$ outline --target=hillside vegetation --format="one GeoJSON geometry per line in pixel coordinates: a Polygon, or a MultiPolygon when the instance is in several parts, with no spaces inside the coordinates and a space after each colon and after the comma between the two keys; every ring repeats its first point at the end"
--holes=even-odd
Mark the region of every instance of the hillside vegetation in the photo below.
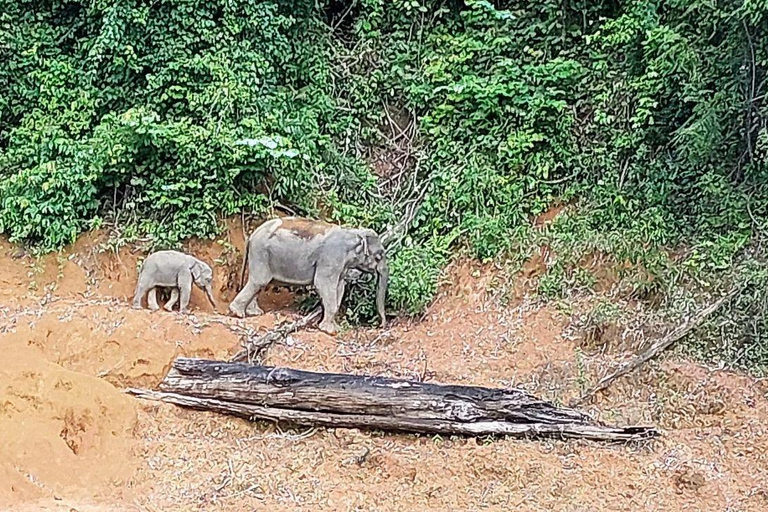
{"type": "MultiPolygon", "coordinates": [[[[599,253],[624,270],[622,294],[674,311],[687,311],[701,296],[740,282],[748,286],[726,311],[697,336],[703,356],[755,369],[768,365],[768,272],[764,261],[768,208],[768,5],[761,0],[571,1],[397,0],[166,0],[154,1],[0,0],[0,233],[41,251],[57,250],[86,230],[107,224],[117,243],[140,241],[148,248],[171,247],[190,237],[216,235],[223,217],[242,213],[258,217],[280,209],[386,231],[421,206],[406,232],[392,248],[391,310],[417,314],[433,297],[442,268],[455,251],[519,266],[538,245],[548,245],[557,257],[540,281],[539,292],[551,300],[590,290],[591,283],[577,265],[587,255],[599,253]],[[557,203],[570,207],[544,230],[533,230],[529,219],[557,203]]],[[[371,316],[371,304],[359,303],[350,309],[351,318],[371,316]]]]}

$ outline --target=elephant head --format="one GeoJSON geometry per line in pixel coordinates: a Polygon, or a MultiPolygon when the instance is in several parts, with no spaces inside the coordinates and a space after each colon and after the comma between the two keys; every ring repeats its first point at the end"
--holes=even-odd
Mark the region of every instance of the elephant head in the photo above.
{"type": "Polygon", "coordinates": [[[377,274],[378,278],[376,300],[376,305],[378,313],[380,317],[382,326],[386,325],[385,307],[385,303],[389,274],[385,249],[378,236],[373,230],[367,229],[362,229],[357,232],[359,240],[355,250],[356,256],[355,267],[363,271],[377,274]]]}
{"type": "Polygon", "coordinates": [[[213,275],[211,267],[204,262],[193,258],[192,264],[190,268],[192,276],[194,282],[200,289],[204,290],[209,301],[214,308],[216,308],[216,304],[213,296],[212,285],[213,275]]]}

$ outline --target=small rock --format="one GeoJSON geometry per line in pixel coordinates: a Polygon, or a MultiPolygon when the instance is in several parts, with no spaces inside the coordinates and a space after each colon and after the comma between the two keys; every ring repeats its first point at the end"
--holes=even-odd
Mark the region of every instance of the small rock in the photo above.
{"type": "Polygon", "coordinates": [[[685,490],[697,491],[702,487],[703,487],[706,481],[703,474],[690,468],[685,469],[680,471],[674,476],[673,481],[674,485],[680,493],[685,490]]]}

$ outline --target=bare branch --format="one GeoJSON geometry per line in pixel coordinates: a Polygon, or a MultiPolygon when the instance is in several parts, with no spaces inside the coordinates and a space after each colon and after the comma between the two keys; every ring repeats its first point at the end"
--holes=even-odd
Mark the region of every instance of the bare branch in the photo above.
{"type": "Polygon", "coordinates": [[[572,401],[570,405],[574,406],[582,404],[597,393],[606,389],[615,380],[630,373],[671,346],[699,325],[710,315],[716,311],[727,301],[740,292],[742,288],[733,288],[731,291],[660,339],[653,343],[645,350],[629,361],[623,364],[614,372],[604,377],[593,387],[576,400],[572,401]]]}

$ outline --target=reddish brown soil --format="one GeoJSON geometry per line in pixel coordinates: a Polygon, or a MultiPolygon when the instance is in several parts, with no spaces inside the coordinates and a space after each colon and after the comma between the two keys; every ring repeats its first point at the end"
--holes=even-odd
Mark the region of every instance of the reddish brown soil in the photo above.
{"type": "MultiPolygon", "coordinates": [[[[400,510],[404,507],[425,510],[719,510],[762,511],[768,509],[768,404],[766,383],[729,372],[713,371],[687,361],[666,360],[619,382],[586,409],[607,423],[654,423],[664,431],[660,440],[641,446],[616,446],[584,442],[455,439],[342,430],[306,429],[282,431],[279,427],[137,400],[121,392],[124,387],[154,387],[177,355],[225,358],[239,348],[235,326],[267,327],[290,313],[291,295],[285,292],[263,294],[266,316],[242,321],[213,312],[198,289],[193,294],[193,315],[129,309],[139,256],[127,250],[98,252],[103,234],[82,237],[69,251],[37,261],[0,242],[0,346],[5,357],[0,370],[0,509],[7,510],[117,511],[122,510],[400,510]]],[[[529,296],[530,282],[547,262],[541,254],[513,281],[491,267],[463,261],[448,269],[449,283],[421,321],[398,320],[388,330],[356,329],[331,338],[313,329],[298,333],[270,351],[266,363],[306,369],[378,374],[456,383],[522,387],[545,398],[566,402],[622,356],[580,353],[567,328],[569,319],[552,305],[539,304],[529,296]],[[500,300],[508,291],[516,300],[500,300]]],[[[243,240],[241,227],[234,225],[223,242],[191,242],[190,251],[214,264],[220,312],[224,311],[235,290],[243,240]]]]}

